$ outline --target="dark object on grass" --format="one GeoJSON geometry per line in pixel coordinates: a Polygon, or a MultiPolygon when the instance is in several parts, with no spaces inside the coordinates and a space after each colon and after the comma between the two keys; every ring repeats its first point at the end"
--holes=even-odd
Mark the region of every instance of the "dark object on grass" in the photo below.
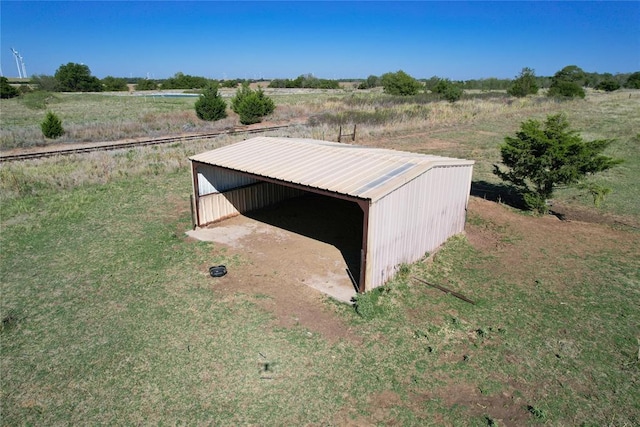
{"type": "Polygon", "coordinates": [[[434,284],[432,284],[424,280],[417,277],[413,276],[414,279],[419,281],[425,284],[438,289],[446,293],[448,293],[462,300],[471,304],[475,305],[475,302],[458,293],[441,286],[434,284]]]}
{"type": "Polygon", "coordinates": [[[219,265],[221,266],[213,266],[209,268],[209,272],[212,277],[221,277],[227,274],[227,270],[225,266],[223,265],[219,265]]]}

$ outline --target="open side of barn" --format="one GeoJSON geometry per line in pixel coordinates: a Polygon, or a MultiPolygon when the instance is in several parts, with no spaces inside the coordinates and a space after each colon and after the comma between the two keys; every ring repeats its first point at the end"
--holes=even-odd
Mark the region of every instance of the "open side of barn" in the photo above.
{"type": "Polygon", "coordinates": [[[382,285],[392,278],[400,265],[416,261],[439,246],[451,236],[463,232],[470,189],[473,161],[344,144],[308,139],[257,137],[203,153],[191,157],[194,197],[194,222],[199,227],[310,193],[341,199],[355,204],[362,210],[360,264],[352,278],[360,293],[382,285]]]}

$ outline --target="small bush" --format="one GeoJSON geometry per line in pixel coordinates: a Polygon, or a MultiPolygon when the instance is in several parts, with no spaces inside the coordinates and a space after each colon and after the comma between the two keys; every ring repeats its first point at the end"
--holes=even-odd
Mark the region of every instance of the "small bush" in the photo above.
{"type": "Polygon", "coordinates": [[[601,82],[596,86],[596,89],[601,90],[608,92],[611,92],[619,89],[621,86],[618,82],[612,79],[608,79],[601,82]]]}
{"type": "Polygon", "coordinates": [[[582,69],[574,65],[570,65],[555,73],[553,77],[547,94],[551,97],[559,97],[572,98],[576,97],[585,98],[585,92],[583,88],[585,81],[585,74],[582,69]]]}
{"type": "Polygon", "coordinates": [[[507,91],[508,94],[515,97],[525,97],[528,95],[535,95],[538,91],[538,87],[534,70],[527,67],[524,67],[521,72],[514,80],[512,85],[507,91]]]}
{"type": "Polygon", "coordinates": [[[401,70],[400,70],[395,73],[386,73],[382,75],[380,80],[385,93],[392,95],[409,96],[417,94],[423,87],[421,83],[411,76],[401,70]]]}
{"type": "Polygon", "coordinates": [[[18,96],[19,94],[18,90],[9,84],[8,79],[5,77],[0,77],[0,98],[4,99],[11,98],[18,96]]]}
{"type": "Polygon", "coordinates": [[[202,94],[195,104],[195,110],[198,118],[208,121],[216,121],[227,117],[226,109],[227,105],[218,92],[218,85],[215,83],[211,83],[204,89],[202,94]]]}
{"type": "Polygon", "coordinates": [[[535,406],[529,405],[528,407],[527,405],[527,410],[537,419],[541,421],[545,421],[547,420],[547,416],[546,412],[542,409],[535,406]]]}
{"type": "Polygon", "coordinates": [[[375,75],[371,75],[364,81],[359,84],[358,89],[372,89],[376,87],[381,86],[381,79],[375,75]]]}
{"type": "Polygon", "coordinates": [[[625,87],[633,89],[640,89],[640,70],[639,72],[635,72],[630,75],[627,80],[625,84],[625,87]]]}
{"type": "Polygon", "coordinates": [[[454,83],[447,79],[442,79],[433,87],[432,92],[438,94],[448,101],[452,103],[460,99],[463,93],[463,89],[458,85],[454,83]]]}
{"type": "MultiPolygon", "coordinates": [[[[609,169],[622,161],[601,154],[614,140],[604,140],[584,141],[575,130],[571,129],[565,115],[561,113],[556,115],[550,115],[544,123],[533,120],[524,121],[515,137],[507,136],[500,150],[503,164],[508,168],[504,172],[498,165],[494,165],[494,173],[503,180],[520,190],[526,205],[542,215],[548,211],[547,201],[552,198],[555,189],[559,185],[577,185],[586,176],[609,169]]],[[[595,204],[607,194],[602,187],[593,187],[595,204]]]]}
{"type": "Polygon", "coordinates": [[[140,91],[143,90],[153,90],[157,89],[158,85],[156,81],[148,79],[141,79],[136,82],[135,89],[140,91]]]}
{"type": "Polygon", "coordinates": [[[127,83],[126,79],[122,78],[118,78],[111,76],[106,76],[101,82],[105,91],[127,91],[128,89],[127,83]]]}
{"type": "Polygon", "coordinates": [[[578,84],[573,82],[567,81],[560,81],[556,83],[552,83],[548,91],[548,96],[553,97],[559,97],[572,98],[576,97],[583,98],[585,97],[585,92],[583,88],[578,84]]]}
{"type": "Polygon", "coordinates": [[[353,299],[354,301],[354,307],[357,313],[364,319],[370,319],[384,315],[385,311],[385,307],[381,303],[380,299],[383,294],[388,293],[388,288],[382,286],[366,292],[357,294],[353,299]]]}
{"type": "Polygon", "coordinates": [[[44,137],[51,139],[55,139],[63,135],[64,131],[61,120],[56,116],[53,112],[49,111],[46,116],[45,120],[41,123],[41,127],[44,137]]]}
{"type": "Polygon", "coordinates": [[[251,90],[247,84],[243,84],[237,91],[231,102],[232,110],[240,116],[240,122],[245,125],[248,125],[261,122],[263,117],[272,113],[275,109],[275,103],[265,95],[261,88],[255,91],[251,90]]]}

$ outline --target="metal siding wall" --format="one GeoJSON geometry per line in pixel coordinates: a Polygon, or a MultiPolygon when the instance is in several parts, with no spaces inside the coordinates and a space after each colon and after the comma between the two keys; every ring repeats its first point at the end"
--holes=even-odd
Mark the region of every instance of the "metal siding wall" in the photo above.
{"type": "Polygon", "coordinates": [[[261,182],[250,186],[228,191],[224,193],[214,193],[200,197],[199,202],[199,210],[200,226],[226,218],[238,215],[242,213],[268,206],[286,199],[303,195],[304,191],[293,188],[270,183],[261,182]]]}
{"type": "Polygon", "coordinates": [[[246,186],[257,183],[258,181],[243,174],[236,173],[210,165],[202,164],[197,164],[197,173],[199,192],[199,196],[215,193],[222,193],[240,187],[246,186]]]}
{"type": "Polygon", "coordinates": [[[368,240],[366,289],[369,290],[382,285],[392,278],[400,264],[415,262],[426,254],[437,248],[453,235],[463,231],[466,217],[466,209],[470,190],[472,166],[435,167],[372,205],[370,210],[368,240]]]}

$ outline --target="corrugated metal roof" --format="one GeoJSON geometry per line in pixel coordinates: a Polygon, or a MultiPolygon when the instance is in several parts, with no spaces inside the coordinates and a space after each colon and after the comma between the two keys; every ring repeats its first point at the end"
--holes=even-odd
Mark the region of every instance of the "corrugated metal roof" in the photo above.
{"type": "Polygon", "coordinates": [[[374,201],[382,197],[433,167],[472,165],[474,161],[361,146],[309,139],[274,137],[257,137],[192,156],[190,160],[270,178],[374,201]]]}

